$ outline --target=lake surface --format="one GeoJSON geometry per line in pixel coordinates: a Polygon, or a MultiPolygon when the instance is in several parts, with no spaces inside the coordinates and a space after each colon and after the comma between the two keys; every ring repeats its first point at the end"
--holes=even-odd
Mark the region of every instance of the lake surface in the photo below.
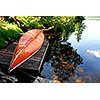
{"type": "MultiPolygon", "coordinates": [[[[100,21],[98,20],[85,20],[84,22],[86,26],[83,32],[82,33],[81,39],[78,43],[75,35],[70,36],[68,40],[68,42],[70,42],[73,48],[77,49],[77,53],[83,58],[83,64],[78,65],[76,69],[75,74],[72,76],[75,78],[82,80],[82,82],[88,82],[86,83],[91,82],[89,83],[94,82],[92,83],[96,82],[100,82],[100,21]]],[[[41,75],[49,79],[52,79],[53,78],[54,70],[52,66],[51,67],[51,62],[49,61],[47,62],[45,62],[43,66],[43,71],[42,69],[41,75]]],[[[70,82],[75,82],[77,81],[72,81],[71,77],[69,81],[70,82]]]]}

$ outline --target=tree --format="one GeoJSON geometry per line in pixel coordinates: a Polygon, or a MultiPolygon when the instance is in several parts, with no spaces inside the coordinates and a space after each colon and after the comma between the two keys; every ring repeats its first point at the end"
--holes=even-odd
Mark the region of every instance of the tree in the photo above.
{"type": "MultiPolygon", "coordinates": [[[[55,27],[51,30],[45,33],[48,33],[48,36],[54,36],[52,37],[58,36],[60,38],[64,38],[62,39],[67,40],[70,35],[74,32],[77,31],[77,34],[76,34],[78,37],[81,32],[80,29],[82,30],[83,25],[83,21],[85,20],[83,16],[1,16],[0,19],[0,38],[1,38],[0,40],[3,41],[18,40],[21,35],[20,33],[23,32],[23,33],[31,29],[37,28],[42,29],[46,29],[53,26],[55,27]]],[[[1,46],[0,47],[4,47],[5,43],[6,42],[0,42],[1,46]]],[[[80,39],[79,36],[78,39],[80,39]]]]}

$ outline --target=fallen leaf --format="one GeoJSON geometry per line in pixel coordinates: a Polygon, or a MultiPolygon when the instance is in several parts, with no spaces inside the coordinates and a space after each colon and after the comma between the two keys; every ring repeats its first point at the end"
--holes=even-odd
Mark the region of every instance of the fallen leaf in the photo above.
{"type": "Polygon", "coordinates": [[[62,83],[58,80],[53,80],[54,83],[62,83]]]}
{"type": "Polygon", "coordinates": [[[80,79],[76,79],[75,82],[78,83],[82,83],[82,80],[80,79]]]}
{"type": "Polygon", "coordinates": [[[62,67],[64,67],[71,68],[75,66],[73,64],[69,64],[66,62],[62,62],[62,67]]]}

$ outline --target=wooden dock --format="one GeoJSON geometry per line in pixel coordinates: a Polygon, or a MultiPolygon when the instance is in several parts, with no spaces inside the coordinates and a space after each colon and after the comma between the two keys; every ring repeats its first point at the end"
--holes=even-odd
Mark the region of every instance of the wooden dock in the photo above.
{"type": "MultiPolygon", "coordinates": [[[[18,69],[16,70],[22,71],[26,73],[27,71],[28,76],[30,73],[30,76],[34,77],[31,75],[34,75],[35,70],[38,74],[40,72],[42,64],[46,54],[47,50],[49,46],[49,42],[45,39],[45,40],[41,48],[38,52],[25,62],[22,64],[17,68],[14,70],[18,69]]],[[[11,59],[14,51],[17,44],[18,43],[15,43],[11,44],[5,49],[0,50],[0,64],[7,66],[11,65],[10,64],[11,59]]]]}

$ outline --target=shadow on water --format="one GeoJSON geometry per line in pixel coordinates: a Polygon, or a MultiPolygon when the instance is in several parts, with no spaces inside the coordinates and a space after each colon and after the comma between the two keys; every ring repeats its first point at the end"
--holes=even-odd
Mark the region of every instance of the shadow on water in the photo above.
{"type": "MultiPolygon", "coordinates": [[[[51,37],[50,42],[50,46],[48,50],[48,52],[46,56],[46,58],[41,75],[45,77],[54,81],[55,82],[82,82],[81,80],[74,77],[73,79],[73,76],[75,76],[76,72],[75,72],[77,68],[78,65],[83,64],[83,60],[81,56],[77,53],[77,49],[73,49],[75,48],[71,45],[71,43],[67,41],[72,34],[72,33],[66,33],[65,38],[66,39],[59,37],[60,38],[56,37],[58,38],[51,37]]],[[[77,42],[78,40],[78,43],[81,39],[81,36],[83,31],[85,27],[84,23],[80,24],[77,25],[79,26],[78,29],[73,34],[75,34],[77,42]]],[[[79,70],[83,70],[81,67],[79,70]]]]}
{"type": "Polygon", "coordinates": [[[99,31],[100,33],[100,29],[98,26],[100,25],[100,21],[94,20],[88,20],[88,19],[84,21],[85,25],[86,25],[85,30],[84,28],[80,27],[79,31],[74,34],[70,35],[66,35],[68,36],[67,39],[69,40],[63,42],[59,41],[50,41],[51,47],[51,54],[49,51],[49,56],[46,56],[50,58],[44,65],[44,69],[41,74],[46,77],[50,79],[59,80],[57,81],[64,82],[72,82],[83,83],[81,82],[90,83],[99,83],[100,81],[100,46],[100,36],[99,31]],[[83,28],[84,30],[83,32],[83,28]]]}
{"type": "Polygon", "coordinates": [[[76,49],[74,49],[71,45],[71,43],[67,42],[59,41],[61,40],[57,41],[56,40],[52,42],[51,43],[49,49],[49,53],[48,51],[46,62],[45,62],[43,71],[40,73],[44,76],[45,76],[50,79],[53,79],[54,81],[65,82],[69,81],[71,76],[73,76],[75,72],[76,67],[81,64],[83,63],[83,61],[82,57],[78,54],[76,49]],[[50,72],[51,69],[51,74],[50,72]]]}
{"type": "Polygon", "coordinates": [[[99,22],[95,21],[90,21],[86,20],[85,23],[86,26],[82,25],[81,25],[79,30],[73,35],[67,34],[69,35],[65,35],[68,36],[66,42],[64,39],[63,41],[59,40],[51,40],[50,43],[50,47],[47,54],[47,59],[44,64],[43,69],[41,73],[41,75],[49,79],[51,79],[57,82],[61,82],[82,83],[86,82],[87,83],[92,83],[100,82],[100,74],[99,76],[100,71],[99,68],[100,70],[99,64],[100,66],[99,58],[98,59],[91,55],[96,55],[94,56],[99,57],[100,55],[99,38],[99,34],[98,34],[99,30],[97,26],[100,24],[99,22]],[[83,32],[84,27],[86,27],[84,31],[83,32]],[[91,36],[91,32],[95,34],[93,34],[91,36]],[[75,39],[74,37],[76,37],[76,41],[75,39]],[[98,75],[95,74],[97,73],[98,75]],[[95,35],[96,33],[97,35],[95,35]]]}

